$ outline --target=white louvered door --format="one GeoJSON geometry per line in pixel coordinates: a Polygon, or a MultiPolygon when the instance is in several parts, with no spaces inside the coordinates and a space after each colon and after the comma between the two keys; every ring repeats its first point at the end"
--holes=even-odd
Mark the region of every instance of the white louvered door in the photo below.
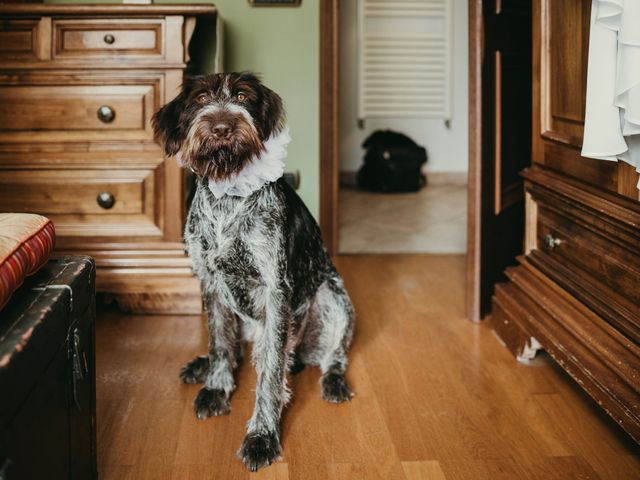
{"type": "Polygon", "coordinates": [[[358,0],[358,119],[406,117],[450,119],[451,112],[451,0],[358,0]]]}

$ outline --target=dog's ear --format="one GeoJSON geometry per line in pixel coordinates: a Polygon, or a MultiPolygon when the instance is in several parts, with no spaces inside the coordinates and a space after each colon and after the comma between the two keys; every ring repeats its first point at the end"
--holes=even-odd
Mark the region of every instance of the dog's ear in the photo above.
{"type": "Polygon", "coordinates": [[[282,100],[280,96],[270,89],[262,85],[263,97],[261,110],[264,140],[268,139],[271,135],[279,133],[284,128],[285,120],[285,114],[282,100]]]}
{"type": "Polygon", "coordinates": [[[195,77],[185,78],[180,94],[155,113],[152,118],[152,124],[154,135],[154,140],[162,146],[167,156],[173,156],[179,151],[186,136],[186,126],[184,124],[182,116],[186,109],[188,97],[195,80],[195,77]]]}

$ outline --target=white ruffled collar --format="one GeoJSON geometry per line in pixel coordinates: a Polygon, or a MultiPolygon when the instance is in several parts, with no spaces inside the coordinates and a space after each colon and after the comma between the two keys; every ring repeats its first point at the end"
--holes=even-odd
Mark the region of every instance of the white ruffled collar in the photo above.
{"type": "Polygon", "coordinates": [[[278,134],[269,138],[264,144],[265,149],[260,156],[254,156],[242,170],[232,177],[222,180],[208,180],[208,188],[217,199],[221,198],[225,195],[247,197],[267,183],[275,181],[284,174],[284,160],[287,155],[287,147],[291,140],[288,126],[285,126],[278,134]]]}

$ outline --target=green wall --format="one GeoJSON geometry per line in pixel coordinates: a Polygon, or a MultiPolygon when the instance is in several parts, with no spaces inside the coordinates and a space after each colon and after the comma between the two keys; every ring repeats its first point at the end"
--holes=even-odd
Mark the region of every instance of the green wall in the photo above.
{"type": "Polygon", "coordinates": [[[225,23],[225,68],[230,71],[249,70],[261,73],[264,83],[281,95],[285,103],[292,139],[288,152],[287,170],[298,169],[301,175],[300,194],[312,213],[318,218],[319,206],[319,0],[302,0],[300,7],[251,7],[247,0],[216,0],[216,5],[225,23]]]}
{"type": "MultiPolygon", "coordinates": [[[[265,84],[281,95],[284,100],[292,138],[285,170],[300,170],[301,182],[299,193],[314,216],[318,219],[319,207],[319,0],[302,0],[300,7],[251,7],[247,0],[216,0],[216,5],[225,24],[225,71],[251,70],[261,74],[265,84]]],[[[166,1],[160,0],[153,3],[200,3],[204,2],[174,0],[166,1]]],[[[106,3],[99,0],[88,0],[68,3],[106,3]]],[[[61,3],[61,0],[45,0],[49,3],[61,3]]]]}

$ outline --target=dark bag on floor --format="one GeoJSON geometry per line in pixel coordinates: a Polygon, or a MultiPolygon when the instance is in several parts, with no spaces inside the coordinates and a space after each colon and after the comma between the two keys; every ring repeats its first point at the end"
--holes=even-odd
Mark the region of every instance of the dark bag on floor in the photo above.
{"type": "Polygon", "coordinates": [[[427,151],[405,135],[389,130],[378,130],[371,134],[365,141],[362,146],[366,151],[364,159],[364,164],[360,169],[357,176],[358,186],[363,189],[379,192],[411,192],[420,190],[426,183],[426,176],[422,173],[421,168],[427,161],[427,151]]]}

